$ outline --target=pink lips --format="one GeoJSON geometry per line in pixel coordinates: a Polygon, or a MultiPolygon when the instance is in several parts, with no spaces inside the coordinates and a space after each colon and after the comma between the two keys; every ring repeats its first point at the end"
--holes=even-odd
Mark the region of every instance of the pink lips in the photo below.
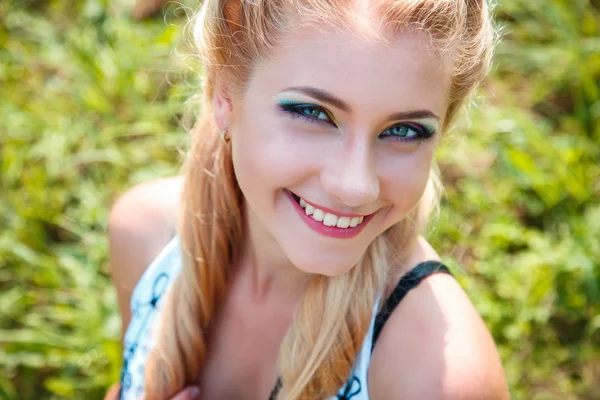
{"type": "MultiPolygon", "coordinates": [[[[313,230],[327,237],[347,239],[357,236],[371,219],[374,214],[372,214],[365,216],[362,223],[353,228],[342,228],[325,226],[324,224],[315,220],[310,216],[306,215],[305,211],[298,203],[290,192],[287,190],[285,191],[293,206],[300,216],[303,221],[313,230]]],[[[323,210],[327,212],[331,210],[323,210]]]]}

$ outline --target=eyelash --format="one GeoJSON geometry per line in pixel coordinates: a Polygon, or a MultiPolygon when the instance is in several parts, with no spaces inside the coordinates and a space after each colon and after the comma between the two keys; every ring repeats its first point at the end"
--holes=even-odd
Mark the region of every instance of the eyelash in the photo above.
{"type": "MultiPolygon", "coordinates": [[[[308,103],[280,103],[279,105],[281,110],[289,114],[293,118],[300,118],[309,122],[319,124],[323,123],[335,126],[328,112],[327,112],[319,106],[308,103]],[[306,115],[299,111],[303,109],[311,109],[325,114],[329,120],[328,121],[306,115]]],[[[385,129],[383,132],[389,131],[395,127],[406,127],[416,133],[416,136],[410,137],[402,137],[389,134],[384,136],[390,140],[398,142],[422,142],[429,139],[434,136],[435,130],[430,130],[424,126],[416,123],[408,122],[393,125],[385,129]]]]}

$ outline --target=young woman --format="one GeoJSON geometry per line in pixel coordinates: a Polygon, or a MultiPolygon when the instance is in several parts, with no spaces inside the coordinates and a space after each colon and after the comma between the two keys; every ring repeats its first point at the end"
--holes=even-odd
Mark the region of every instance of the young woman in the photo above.
{"type": "Polygon", "coordinates": [[[493,340],[468,298],[442,264],[436,251],[420,235],[439,196],[432,168],[435,151],[461,105],[482,80],[488,67],[494,37],[487,3],[482,0],[205,0],[195,23],[194,37],[205,64],[205,113],[196,125],[182,177],[135,187],[114,206],[110,223],[110,257],[126,332],[124,339],[124,367],[118,397],[125,399],[179,399],[196,392],[201,399],[508,399],[504,375],[493,340]]]}

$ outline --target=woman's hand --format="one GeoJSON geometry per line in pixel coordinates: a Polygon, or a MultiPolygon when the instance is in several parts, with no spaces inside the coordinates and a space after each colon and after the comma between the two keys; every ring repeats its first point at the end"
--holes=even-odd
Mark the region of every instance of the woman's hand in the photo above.
{"type": "Polygon", "coordinates": [[[200,391],[198,387],[192,386],[188,386],[171,398],[168,400],[199,400],[200,398],[200,391]]]}

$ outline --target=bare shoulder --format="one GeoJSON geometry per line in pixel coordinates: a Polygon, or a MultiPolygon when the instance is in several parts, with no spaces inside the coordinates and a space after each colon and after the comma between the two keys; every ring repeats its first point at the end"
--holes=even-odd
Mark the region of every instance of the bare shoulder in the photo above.
{"type": "MultiPolygon", "coordinates": [[[[509,398],[503,371],[496,347],[490,334],[468,297],[454,278],[445,274],[435,274],[425,279],[408,293],[392,314],[382,331],[374,350],[369,370],[369,392],[372,399],[390,399],[394,398],[411,399],[480,399],[503,400],[509,398]]],[[[420,262],[440,258],[425,240],[421,238],[409,262],[413,267],[420,262]]]]}
{"type": "Polygon", "coordinates": [[[137,185],[131,188],[118,198],[112,208],[108,223],[109,255],[110,271],[117,293],[124,332],[130,321],[130,312],[129,305],[131,294],[137,282],[150,263],[168,243],[176,231],[178,210],[182,186],[182,179],[177,177],[156,180],[137,185]]]}

